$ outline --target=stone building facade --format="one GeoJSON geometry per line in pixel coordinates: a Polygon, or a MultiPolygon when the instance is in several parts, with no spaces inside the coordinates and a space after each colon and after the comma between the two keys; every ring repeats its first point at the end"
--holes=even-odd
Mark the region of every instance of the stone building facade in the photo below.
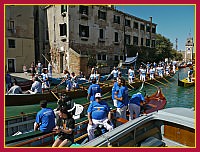
{"type": "Polygon", "coordinates": [[[77,75],[79,71],[81,71],[88,75],[90,70],[88,67],[87,62],[89,57],[94,57],[96,60],[98,65],[111,66],[117,65],[121,60],[125,60],[126,52],[126,46],[129,45],[138,46],[155,47],[156,31],[156,24],[152,22],[152,18],[148,21],[122,12],[111,7],[100,5],[92,5],[88,6],[84,5],[51,5],[46,7],[47,17],[47,23],[48,29],[51,60],[53,62],[54,72],[62,72],[65,68],[70,72],[75,72],[77,75]]]}
{"type": "Polygon", "coordinates": [[[32,6],[22,6],[6,5],[5,8],[5,70],[7,70],[10,72],[22,72],[22,68],[24,64],[28,66],[35,60],[35,53],[34,32],[34,14],[33,16],[34,7],[32,6]]]}

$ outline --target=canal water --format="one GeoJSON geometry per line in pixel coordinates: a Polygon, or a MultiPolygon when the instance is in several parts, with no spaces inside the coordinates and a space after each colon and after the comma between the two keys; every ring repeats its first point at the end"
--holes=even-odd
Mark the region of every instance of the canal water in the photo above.
{"type": "MultiPolygon", "coordinates": [[[[153,84],[160,87],[167,100],[166,108],[176,107],[195,108],[195,86],[185,87],[178,86],[178,71],[180,79],[187,77],[187,73],[189,69],[190,68],[181,68],[183,69],[179,69],[173,77],[166,81],[167,80],[163,80],[162,83],[166,84],[164,85],[162,84],[157,82],[157,83],[153,84]]],[[[146,84],[144,89],[148,95],[150,95],[152,94],[157,90],[156,87],[146,84]]]]}

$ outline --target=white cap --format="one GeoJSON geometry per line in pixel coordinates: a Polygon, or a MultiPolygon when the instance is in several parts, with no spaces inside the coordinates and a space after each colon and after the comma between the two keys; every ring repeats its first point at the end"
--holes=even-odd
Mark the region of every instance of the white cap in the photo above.
{"type": "Polygon", "coordinates": [[[101,99],[101,93],[96,93],[95,96],[95,98],[99,98],[100,97],[101,99]]]}

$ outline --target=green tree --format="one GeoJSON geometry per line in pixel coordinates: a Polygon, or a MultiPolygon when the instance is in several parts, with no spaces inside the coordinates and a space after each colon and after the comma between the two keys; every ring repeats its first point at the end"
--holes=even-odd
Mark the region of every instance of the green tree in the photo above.
{"type": "Polygon", "coordinates": [[[171,40],[165,37],[160,34],[157,34],[156,37],[156,43],[157,55],[161,57],[161,60],[164,60],[165,58],[169,58],[168,59],[172,57],[172,50],[173,44],[169,41],[171,40]]]}

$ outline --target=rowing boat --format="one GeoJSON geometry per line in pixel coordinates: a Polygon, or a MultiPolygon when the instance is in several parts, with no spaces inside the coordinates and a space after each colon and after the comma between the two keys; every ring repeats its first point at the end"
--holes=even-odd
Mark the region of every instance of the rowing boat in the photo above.
{"type": "MultiPolygon", "coordinates": [[[[5,95],[5,106],[15,106],[28,105],[37,104],[42,100],[46,100],[50,102],[55,101],[58,99],[53,95],[51,91],[50,92],[46,92],[42,94],[13,94],[5,95]]],[[[58,93],[62,93],[68,95],[66,96],[70,96],[73,99],[84,97],[88,96],[87,95],[87,89],[81,88],[83,89],[69,91],[65,92],[67,91],[65,89],[55,93],[57,97],[58,95],[58,93]]],[[[101,86],[102,92],[103,94],[111,91],[112,86],[110,85],[103,85],[101,86]]]]}
{"type": "Polygon", "coordinates": [[[194,78],[193,80],[192,77],[190,82],[188,77],[181,80],[179,78],[179,73],[178,75],[178,86],[187,87],[196,85],[195,84],[194,78]]]}
{"type": "Polygon", "coordinates": [[[195,82],[193,81],[188,81],[189,78],[185,78],[181,80],[178,79],[178,86],[189,87],[190,86],[194,86],[195,84],[195,82]]]}
{"type": "Polygon", "coordinates": [[[27,80],[25,81],[17,81],[17,85],[21,87],[22,91],[25,91],[30,90],[33,82],[32,80],[27,80]]]}
{"type": "MultiPolygon", "coordinates": [[[[24,134],[12,137],[13,136],[7,137],[6,138],[6,145],[9,146],[13,147],[24,146],[32,146],[30,147],[39,146],[51,145],[54,139],[55,133],[42,134],[37,132],[32,132],[30,133],[24,134]]],[[[145,113],[147,114],[152,112],[157,111],[164,108],[166,104],[166,100],[164,96],[161,91],[162,90],[158,90],[157,92],[150,96],[146,98],[147,102],[146,101],[146,106],[145,113]]],[[[84,118],[81,118],[77,121],[80,121],[76,124],[75,133],[75,142],[80,143],[87,139],[87,126],[88,122],[87,117],[82,117],[84,118]]],[[[85,103],[84,108],[85,109],[84,112],[83,116],[86,114],[87,106],[88,108],[89,103],[85,103]]],[[[112,102],[108,102],[109,106],[110,106],[113,108],[112,113],[113,111],[113,116],[116,111],[112,105],[112,102]]],[[[23,122],[22,121],[23,125],[25,124],[25,120],[23,119],[22,118],[23,122]]],[[[30,119],[27,119],[27,121],[30,121],[30,119]]],[[[34,122],[35,121],[31,122],[33,124],[34,122]]],[[[5,127],[8,128],[8,125],[5,127]]],[[[25,116],[22,117],[25,118],[25,116]]]]}

